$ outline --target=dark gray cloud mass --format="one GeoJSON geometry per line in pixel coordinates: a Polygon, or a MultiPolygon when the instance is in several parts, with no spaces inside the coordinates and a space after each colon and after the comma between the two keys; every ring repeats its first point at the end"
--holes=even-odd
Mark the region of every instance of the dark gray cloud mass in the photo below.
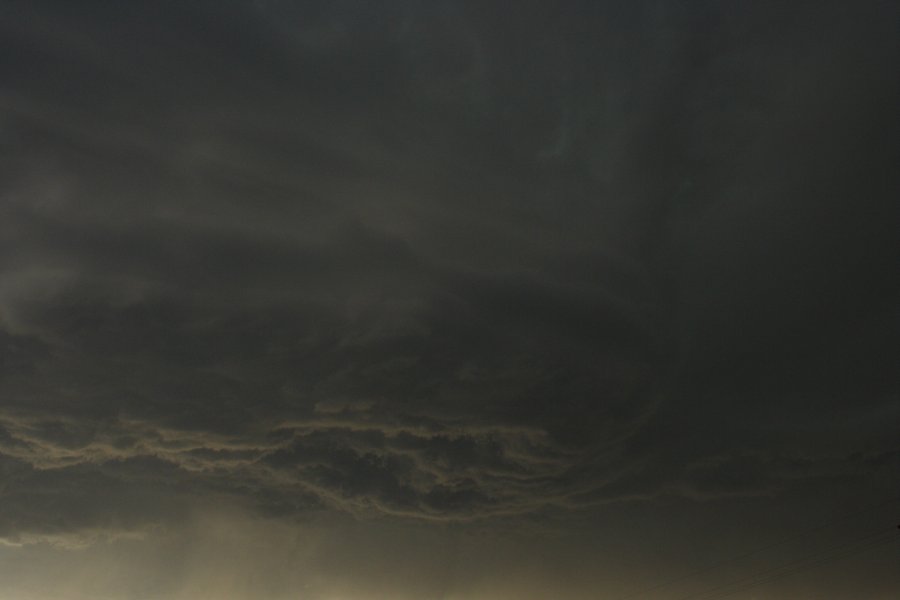
{"type": "MultiPolygon", "coordinates": [[[[526,527],[558,539],[573,524],[637,506],[662,523],[676,509],[753,505],[747,524],[813,500],[821,513],[900,496],[900,346],[898,72],[900,10],[895,2],[482,2],[249,1],[135,2],[2,0],[0,15],[0,542],[23,552],[126,544],[190,529],[210,506],[291,527],[348,517],[338,529],[372,554],[408,534],[348,533],[365,523],[485,532],[526,527]]],[[[422,563],[422,583],[384,583],[345,547],[342,556],[369,589],[448,599],[452,576],[422,563]]],[[[622,548],[640,534],[618,524],[577,525],[622,548]]],[[[143,594],[119,590],[119,597],[191,597],[208,589],[187,585],[143,594]]],[[[543,584],[540,598],[599,593],[596,581],[580,590],[543,584]]],[[[488,579],[453,598],[478,598],[494,589],[488,579]]],[[[880,573],[870,582],[874,595],[900,582],[880,573]]],[[[250,585],[246,597],[288,597],[250,585]]],[[[263,528],[281,551],[291,545],[274,530],[263,528]]]]}

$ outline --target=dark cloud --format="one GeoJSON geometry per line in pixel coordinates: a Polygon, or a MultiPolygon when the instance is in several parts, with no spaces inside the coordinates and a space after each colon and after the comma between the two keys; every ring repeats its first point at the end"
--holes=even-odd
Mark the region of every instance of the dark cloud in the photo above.
{"type": "MultiPolygon", "coordinates": [[[[582,522],[646,506],[660,523],[679,505],[687,516],[699,504],[730,515],[732,503],[757,503],[750,520],[809,495],[826,507],[897,494],[898,358],[897,123],[897,8],[889,3],[521,2],[514,8],[490,2],[67,2],[0,1],[0,471],[0,542],[85,548],[150,539],[188,531],[211,505],[277,539],[266,518],[289,529],[332,519],[492,535],[511,527],[571,537],[582,522]]],[[[430,581],[396,589],[438,597],[458,575],[425,565],[430,581]]],[[[631,533],[593,522],[584,529],[627,548],[631,533]]],[[[380,532],[361,546],[387,545],[392,533],[380,532]]]]}

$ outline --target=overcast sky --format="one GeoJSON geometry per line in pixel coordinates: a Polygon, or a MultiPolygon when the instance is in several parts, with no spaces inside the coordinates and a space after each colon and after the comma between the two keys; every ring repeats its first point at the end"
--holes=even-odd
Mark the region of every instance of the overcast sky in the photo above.
{"type": "Polygon", "coordinates": [[[900,3],[887,0],[748,1],[210,0],[0,0],[0,598],[14,600],[420,600],[671,599],[888,600],[900,591],[900,96],[900,3]]]}

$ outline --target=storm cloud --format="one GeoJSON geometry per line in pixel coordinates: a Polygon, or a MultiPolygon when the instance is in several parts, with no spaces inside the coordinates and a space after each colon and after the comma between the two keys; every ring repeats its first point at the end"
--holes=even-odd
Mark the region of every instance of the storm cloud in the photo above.
{"type": "MultiPolygon", "coordinates": [[[[0,542],[20,552],[82,551],[181,535],[220,519],[287,552],[278,526],[340,531],[369,549],[390,543],[387,529],[422,531],[432,549],[449,530],[491,536],[524,528],[562,541],[576,529],[614,531],[604,516],[639,508],[651,523],[681,506],[731,512],[729,502],[754,503],[753,521],[816,497],[822,512],[898,496],[900,401],[898,190],[898,10],[895,3],[523,2],[513,8],[490,2],[67,2],[0,1],[0,174],[0,542]]],[[[458,589],[459,575],[423,565],[427,583],[403,585],[367,579],[365,561],[347,558],[377,597],[477,597],[486,590],[526,597],[483,576],[483,591],[458,589]]],[[[545,597],[596,597],[597,580],[559,592],[549,570],[539,586],[545,597]]],[[[188,598],[190,576],[158,590],[155,597],[188,598]]],[[[307,581],[309,598],[330,598],[337,584],[307,581]]],[[[573,541],[566,552],[600,556],[595,542],[573,541]]],[[[287,577],[282,590],[233,592],[284,598],[296,581],[287,577]]],[[[608,544],[629,544],[630,532],[616,529],[608,544]]]]}

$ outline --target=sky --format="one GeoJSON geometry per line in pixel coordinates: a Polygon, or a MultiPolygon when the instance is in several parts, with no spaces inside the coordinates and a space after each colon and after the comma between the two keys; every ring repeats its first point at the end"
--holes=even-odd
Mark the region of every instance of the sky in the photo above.
{"type": "Polygon", "coordinates": [[[900,3],[894,1],[576,0],[563,1],[375,0],[0,0],[0,600],[626,600],[827,600],[896,598],[900,587],[900,143],[900,3]]]}

